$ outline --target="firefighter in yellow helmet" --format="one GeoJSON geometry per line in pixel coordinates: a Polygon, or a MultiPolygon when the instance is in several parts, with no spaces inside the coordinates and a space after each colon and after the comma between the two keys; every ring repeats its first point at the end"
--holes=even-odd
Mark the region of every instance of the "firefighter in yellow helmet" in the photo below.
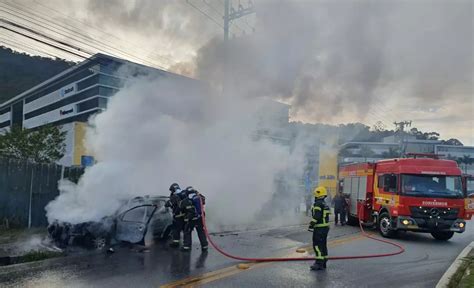
{"type": "Polygon", "coordinates": [[[312,219],[309,226],[309,231],[314,233],[312,238],[316,261],[311,267],[311,270],[322,270],[326,269],[327,257],[328,253],[327,246],[327,238],[329,230],[329,219],[330,209],[324,200],[327,196],[327,191],[325,187],[320,186],[314,189],[313,194],[315,198],[314,203],[312,207],[312,219]]]}

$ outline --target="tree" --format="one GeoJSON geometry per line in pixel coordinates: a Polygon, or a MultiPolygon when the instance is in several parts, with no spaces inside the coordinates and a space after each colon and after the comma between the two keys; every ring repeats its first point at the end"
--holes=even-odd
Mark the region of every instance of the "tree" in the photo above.
{"type": "Polygon", "coordinates": [[[359,149],[359,154],[366,159],[374,157],[376,153],[373,150],[366,146],[362,146],[360,150],[359,149]]]}
{"type": "Polygon", "coordinates": [[[64,156],[65,148],[65,143],[66,131],[61,131],[60,127],[47,125],[35,130],[27,130],[20,127],[14,127],[3,135],[0,136],[0,156],[10,158],[29,160],[36,163],[53,163],[60,159],[64,156]]]}
{"type": "Polygon", "coordinates": [[[469,155],[463,155],[463,157],[459,157],[457,160],[458,163],[461,167],[461,164],[464,164],[464,172],[467,173],[467,170],[468,166],[473,164],[474,162],[474,158],[473,158],[469,155]]]}
{"type": "Polygon", "coordinates": [[[389,147],[389,150],[387,151],[382,152],[382,154],[381,154],[383,158],[399,158],[401,156],[401,152],[399,148],[397,148],[389,147]]]}
{"type": "Polygon", "coordinates": [[[442,140],[442,144],[445,145],[464,146],[463,145],[463,143],[457,139],[453,138],[446,140],[442,140]]]}

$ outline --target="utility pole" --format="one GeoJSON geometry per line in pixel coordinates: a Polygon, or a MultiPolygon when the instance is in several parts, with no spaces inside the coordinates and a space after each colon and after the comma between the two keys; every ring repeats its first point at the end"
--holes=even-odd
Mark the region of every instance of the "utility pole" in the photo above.
{"type": "Polygon", "coordinates": [[[249,0],[246,8],[242,5],[240,0],[239,1],[237,10],[232,6],[231,0],[223,0],[225,1],[224,6],[224,18],[223,16],[224,24],[224,40],[228,42],[229,34],[229,29],[232,21],[253,13],[255,13],[253,2],[249,0]]]}
{"type": "Polygon", "coordinates": [[[406,126],[407,127],[411,127],[412,121],[410,120],[411,121],[406,121],[396,122],[392,123],[396,126],[396,133],[399,132],[397,133],[401,134],[401,157],[405,157],[406,152],[407,148],[406,137],[405,138],[406,134],[404,130],[406,126]]]}
{"type": "Polygon", "coordinates": [[[229,23],[230,25],[229,16],[229,5],[230,0],[225,0],[224,9],[224,40],[227,41],[228,41],[229,31],[229,23]]]}

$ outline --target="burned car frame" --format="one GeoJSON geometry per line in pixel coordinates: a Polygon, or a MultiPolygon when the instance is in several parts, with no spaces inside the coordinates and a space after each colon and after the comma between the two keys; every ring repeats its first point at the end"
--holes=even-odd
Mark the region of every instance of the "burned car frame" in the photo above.
{"type": "Polygon", "coordinates": [[[85,222],[77,224],[73,224],[56,221],[52,223],[48,226],[48,233],[50,237],[59,247],[63,248],[69,245],[77,245],[95,249],[101,249],[111,244],[119,242],[125,242],[135,244],[144,244],[145,236],[149,233],[155,239],[167,240],[171,231],[172,219],[171,210],[165,205],[169,198],[165,196],[146,196],[142,197],[136,197],[123,202],[120,208],[116,211],[114,215],[105,217],[101,221],[91,222],[85,222]]]}

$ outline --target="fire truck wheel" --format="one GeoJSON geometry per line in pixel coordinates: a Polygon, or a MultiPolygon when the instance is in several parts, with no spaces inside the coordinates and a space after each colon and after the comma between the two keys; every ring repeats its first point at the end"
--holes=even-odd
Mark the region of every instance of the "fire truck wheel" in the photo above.
{"type": "Polygon", "coordinates": [[[434,231],[436,232],[431,232],[431,234],[436,240],[445,241],[446,241],[452,238],[454,234],[454,232],[450,231],[443,232],[441,231],[434,231]]]}
{"type": "Polygon", "coordinates": [[[397,231],[395,230],[391,230],[391,221],[390,217],[388,213],[385,212],[380,214],[378,224],[379,231],[382,236],[387,238],[391,238],[396,237],[397,233],[397,231]]]}

